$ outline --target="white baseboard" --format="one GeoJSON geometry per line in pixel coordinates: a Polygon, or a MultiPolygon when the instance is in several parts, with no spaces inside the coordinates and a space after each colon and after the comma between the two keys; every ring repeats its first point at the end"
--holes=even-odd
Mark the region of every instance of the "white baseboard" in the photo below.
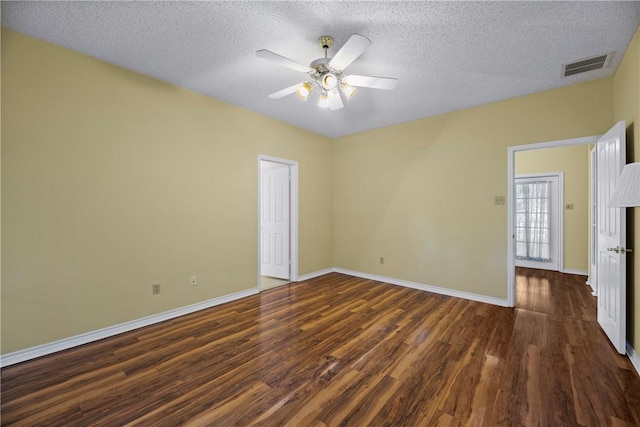
{"type": "Polygon", "coordinates": [[[3,355],[0,356],[0,367],[8,366],[78,346],[140,328],[188,314],[225,303],[256,294],[260,291],[256,288],[231,294],[161,313],[90,332],[63,339],[53,342],[32,347],[3,355]]]}
{"type": "Polygon", "coordinates": [[[297,281],[299,282],[312,279],[323,275],[331,273],[337,271],[333,268],[327,268],[325,269],[316,271],[308,273],[301,275],[298,276],[298,280],[297,281]]]}
{"type": "Polygon", "coordinates": [[[588,271],[584,270],[569,269],[565,268],[560,271],[563,273],[579,275],[586,276],[588,276],[588,271]]]}
{"type": "Polygon", "coordinates": [[[501,306],[508,307],[507,300],[483,295],[454,290],[446,288],[414,282],[372,274],[341,268],[334,267],[316,271],[299,276],[297,281],[304,281],[334,272],[362,278],[411,288],[459,298],[501,306]]]}
{"type": "Polygon", "coordinates": [[[398,279],[339,268],[334,268],[334,271],[340,273],[363,278],[397,285],[406,287],[435,293],[484,303],[506,307],[509,307],[507,300],[493,297],[445,288],[398,279]]]}
{"type": "MultiPolygon", "coordinates": [[[[0,367],[8,366],[85,344],[164,321],[245,297],[257,294],[260,290],[255,288],[198,303],[128,322],[67,338],[53,342],[32,347],[3,355],[0,355],[0,367]]],[[[303,281],[334,272],[397,285],[430,292],[504,307],[508,307],[507,300],[429,285],[398,279],[339,268],[328,268],[298,276],[298,281],[303,281]]]]}
{"type": "Polygon", "coordinates": [[[629,342],[627,342],[626,345],[627,356],[628,356],[631,362],[639,376],[640,376],[640,356],[636,352],[629,342]]]}

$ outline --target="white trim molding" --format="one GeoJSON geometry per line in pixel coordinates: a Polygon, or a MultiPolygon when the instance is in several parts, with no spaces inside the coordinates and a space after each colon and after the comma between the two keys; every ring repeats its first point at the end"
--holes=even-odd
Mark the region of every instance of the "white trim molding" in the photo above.
{"type": "Polygon", "coordinates": [[[153,315],[86,333],[74,336],[49,343],[36,346],[3,355],[0,356],[0,367],[4,367],[75,347],[130,331],[212,307],[256,294],[260,291],[254,288],[186,306],[165,312],[153,315]]]}
{"type": "MultiPolygon", "coordinates": [[[[183,307],[105,328],[6,354],[0,356],[0,367],[5,367],[89,343],[154,324],[246,297],[258,294],[260,290],[258,287],[242,291],[183,307]]],[[[333,267],[311,272],[298,276],[296,281],[305,281],[334,272],[381,282],[463,299],[505,307],[509,306],[507,300],[498,298],[419,283],[346,269],[333,267]]]]}
{"type": "Polygon", "coordinates": [[[507,300],[493,297],[461,291],[430,285],[399,279],[361,272],[340,268],[333,268],[335,272],[362,278],[401,286],[429,292],[479,302],[505,307],[509,306],[507,300]]]}
{"type": "Polygon", "coordinates": [[[640,376],[640,356],[636,352],[629,342],[627,342],[626,345],[627,356],[628,356],[638,375],[640,376]]]}
{"type": "Polygon", "coordinates": [[[320,276],[334,272],[352,276],[401,286],[433,293],[465,299],[504,307],[508,307],[507,300],[488,296],[461,291],[430,285],[373,274],[366,273],[348,269],[334,267],[307,273],[299,276],[299,281],[309,280],[320,276]]]}

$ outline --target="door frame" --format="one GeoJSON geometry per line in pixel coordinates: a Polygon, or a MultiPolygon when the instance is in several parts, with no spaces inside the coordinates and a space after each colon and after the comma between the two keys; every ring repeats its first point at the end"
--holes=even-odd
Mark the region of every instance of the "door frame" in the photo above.
{"type": "Polygon", "coordinates": [[[596,144],[590,152],[590,181],[589,185],[590,197],[590,207],[589,224],[590,230],[589,248],[590,268],[587,283],[592,288],[592,295],[597,296],[598,294],[597,279],[597,253],[598,249],[597,222],[598,215],[597,208],[598,199],[597,190],[597,147],[596,144]]]}
{"type": "Polygon", "coordinates": [[[299,186],[298,179],[298,163],[297,161],[259,154],[257,161],[258,180],[257,219],[257,288],[261,290],[262,248],[261,217],[262,180],[261,167],[261,162],[264,161],[283,164],[289,166],[290,178],[290,201],[289,205],[290,211],[289,223],[290,233],[290,238],[289,242],[290,248],[290,281],[294,282],[298,281],[298,190],[299,186]]]}
{"type": "MultiPolygon", "coordinates": [[[[557,179],[557,204],[556,208],[557,222],[556,226],[557,240],[557,254],[556,254],[558,269],[553,271],[564,272],[564,172],[552,172],[548,173],[540,173],[516,175],[514,179],[522,179],[533,178],[533,179],[549,177],[557,179]]],[[[515,197],[511,197],[511,204],[515,203],[515,197]]],[[[513,206],[512,207],[515,215],[515,210],[513,206]]]]}
{"type": "Polygon", "coordinates": [[[515,152],[576,145],[596,143],[602,135],[594,135],[592,136],[552,141],[508,147],[507,172],[507,274],[507,304],[510,308],[515,306],[515,267],[514,244],[514,216],[513,201],[515,194],[515,187],[514,183],[515,177],[515,152]]]}

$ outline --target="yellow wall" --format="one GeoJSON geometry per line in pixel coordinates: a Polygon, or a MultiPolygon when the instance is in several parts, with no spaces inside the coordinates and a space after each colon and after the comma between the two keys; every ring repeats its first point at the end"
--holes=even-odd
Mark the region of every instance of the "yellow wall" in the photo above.
{"type": "MultiPolygon", "coordinates": [[[[636,34],[628,48],[613,78],[613,114],[615,121],[625,120],[627,127],[627,162],[640,162],[640,29],[636,34]]],[[[628,318],[627,325],[627,338],[637,353],[640,353],[640,208],[627,208],[628,233],[627,246],[636,249],[631,255],[627,255],[627,262],[629,266],[627,298],[628,302],[627,309],[628,318]]]]}
{"type": "MultiPolygon", "coordinates": [[[[260,116],[249,111],[2,29],[2,354],[255,287],[257,271],[257,154],[266,154],[300,161],[300,274],[334,266],[506,299],[506,205],[494,206],[493,196],[507,194],[507,146],[601,134],[621,118],[632,124],[638,136],[638,35],[614,78],[602,79],[332,140],[260,116]],[[162,282],[162,294],[151,296],[151,282],[162,282]],[[198,287],[188,288],[188,276],[198,274],[198,287]]],[[[632,314],[636,343],[640,343],[638,320],[632,314]]],[[[640,149],[635,139],[635,160],[640,160],[640,149]]],[[[634,292],[635,307],[640,306],[640,292],[634,292]]],[[[633,254],[638,271],[640,253],[633,254]]]]}
{"type": "Polygon", "coordinates": [[[564,172],[564,205],[573,204],[575,209],[569,210],[563,207],[564,223],[564,252],[563,250],[564,264],[561,268],[588,272],[588,248],[589,226],[588,220],[589,206],[589,166],[588,162],[589,147],[587,143],[582,145],[516,152],[515,174],[529,174],[555,172],[564,172]]]}
{"type": "Polygon", "coordinates": [[[257,211],[258,153],[299,161],[300,201],[299,273],[303,274],[332,266],[331,191],[332,145],[328,139],[184,89],[179,88],[4,29],[2,33],[2,352],[7,353],[252,288],[257,286],[257,211]],[[161,282],[161,295],[151,295],[151,284],[161,282]],[[198,286],[189,288],[188,276],[197,274],[198,286]]]}
{"type": "Polygon", "coordinates": [[[341,138],[334,143],[334,264],[338,267],[506,299],[507,223],[507,207],[493,205],[495,195],[507,195],[507,147],[511,146],[600,134],[612,126],[612,79],[608,78],[508,100],[341,138]],[[383,266],[379,262],[380,257],[386,258],[383,266]]]}

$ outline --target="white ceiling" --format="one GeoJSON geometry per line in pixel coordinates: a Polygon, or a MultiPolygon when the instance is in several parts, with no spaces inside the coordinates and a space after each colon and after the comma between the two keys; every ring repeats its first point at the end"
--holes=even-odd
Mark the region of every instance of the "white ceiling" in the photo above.
{"type": "Polygon", "coordinates": [[[2,25],[9,28],[132,70],[208,95],[329,137],[336,137],[612,75],[640,23],[640,2],[338,2],[276,2],[270,1],[196,2],[10,2],[2,1],[2,25]],[[365,35],[373,42],[372,46],[348,68],[346,73],[399,78],[398,86],[392,91],[361,88],[342,110],[321,109],[311,97],[305,102],[293,95],[277,100],[267,99],[268,94],[304,80],[307,75],[255,57],[255,50],[268,49],[306,65],[324,53],[316,41],[320,35],[331,35],[336,41],[329,53],[336,52],[353,33],[365,35]],[[615,52],[608,68],[565,78],[561,77],[563,64],[607,52],[615,52]]]}

